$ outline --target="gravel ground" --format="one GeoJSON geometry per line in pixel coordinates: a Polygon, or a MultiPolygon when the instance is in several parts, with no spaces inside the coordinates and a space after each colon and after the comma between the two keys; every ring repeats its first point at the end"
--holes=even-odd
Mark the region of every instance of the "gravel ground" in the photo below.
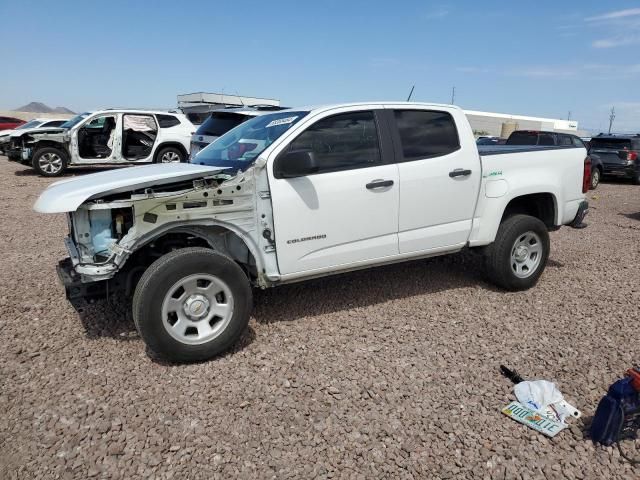
{"type": "Polygon", "coordinates": [[[0,478],[455,478],[639,478],[640,471],[621,459],[616,449],[595,447],[586,435],[590,418],[607,387],[638,359],[640,282],[640,188],[624,183],[604,184],[588,195],[592,206],[587,230],[562,229],[552,235],[552,251],[548,267],[537,287],[521,294],[498,291],[483,280],[478,257],[459,255],[392,266],[257,293],[249,330],[234,352],[211,362],[185,366],[160,363],[148,356],[123,303],[93,305],[81,317],[67,304],[55,274],[55,263],[65,255],[62,238],[67,233],[64,216],[39,215],[30,210],[40,191],[50,182],[1,157],[0,197],[3,209],[0,247],[4,253],[0,283],[0,478]],[[551,440],[503,416],[499,410],[513,398],[511,384],[498,373],[499,363],[511,365],[528,377],[552,380],[586,416],[551,440]]]}

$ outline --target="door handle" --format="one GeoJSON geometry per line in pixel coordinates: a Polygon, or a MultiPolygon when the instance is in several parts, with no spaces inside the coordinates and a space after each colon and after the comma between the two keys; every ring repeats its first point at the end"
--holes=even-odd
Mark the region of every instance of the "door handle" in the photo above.
{"type": "Polygon", "coordinates": [[[388,187],[392,186],[394,184],[393,180],[374,180],[369,183],[366,184],[366,188],[372,190],[370,189],[374,189],[388,187]]]}
{"type": "Polygon", "coordinates": [[[449,176],[452,178],[463,176],[467,176],[471,175],[472,171],[472,170],[467,169],[463,169],[457,168],[459,169],[453,169],[455,170],[449,172],[449,176]]]}

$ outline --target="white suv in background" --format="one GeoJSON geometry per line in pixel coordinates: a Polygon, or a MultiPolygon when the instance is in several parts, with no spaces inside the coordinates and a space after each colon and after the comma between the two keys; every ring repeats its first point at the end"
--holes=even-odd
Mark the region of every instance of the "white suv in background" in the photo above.
{"type": "Polygon", "coordinates": [[[111,109],[80,114],[57,128],[43,129],[23,135],[16,141],[11,141],[10,151],[19,153],[22,162],[32,165],[42,176],[59,176],[70,166],[87,165],[118,165],[127,164],[184,162],[189,158],[190,138],[196,129],[184,114],[166,111],[111,109]]]}
{"type": "Polygon", "coordinates": [[[17,136],[32,131],[38,128],[54,127],[58,127],[65,123],[68,119],[56,118],[36,118],[25,123],[14,129],[0,131],[0,153],[5,154],[5,151],[8,146],[11,136],[17,136]]]}
{"type": "Polygon", "coordinates": [[[191,151],[190,158],[192,162],[199,151],[200,151],[219,137],[240,124],[254,117],[285,109],[287,107],[282,107],[270,105],[252,105],[254,106],[234,107],[229,107],[213,111],[209,116],[199,127],[191,139],[191,151]]]}

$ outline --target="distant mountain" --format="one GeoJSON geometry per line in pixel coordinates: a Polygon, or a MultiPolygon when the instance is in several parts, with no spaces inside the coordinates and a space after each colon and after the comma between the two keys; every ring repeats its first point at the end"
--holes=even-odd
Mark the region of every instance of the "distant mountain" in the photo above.
{"type": "Polygon", "coordinates": [[[50,113],[54,110],[43,103],[39,102],[31,102],[31,103],[15,109],[17,111],[27,112],[40,113],[50,113]]]}
{"type": "Polygon", "coordinates": [[[50,113],[71,114],[75,113],[65,107],[60,107],[52,108],[41,102],[31,102],[28,104],[17,108],[13,110],[15,111],[37,113],[50,113]]]}
{"type": "Polygon", "coordinates": [[[67,114],[76,114],[73,111],[65,107],[57,107],[52,110],[52,111],[56,113],[67,114]]]}

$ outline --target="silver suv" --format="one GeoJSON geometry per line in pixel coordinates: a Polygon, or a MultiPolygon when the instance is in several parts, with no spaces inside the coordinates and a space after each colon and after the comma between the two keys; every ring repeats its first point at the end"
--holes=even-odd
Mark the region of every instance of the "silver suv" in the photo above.
{"type": "Polygon", "coordinates": [[[219,137],[240,124],[256,116],[262,115],[287,108],[270,105],[252,105],[254,106],[234,107],[229,107],[222,109],[213,111],[210,115],[199,127],[195,134],[192,136],[190,148],[190,159],[193,161],[198,152],[200,151],[219,137]]]}

